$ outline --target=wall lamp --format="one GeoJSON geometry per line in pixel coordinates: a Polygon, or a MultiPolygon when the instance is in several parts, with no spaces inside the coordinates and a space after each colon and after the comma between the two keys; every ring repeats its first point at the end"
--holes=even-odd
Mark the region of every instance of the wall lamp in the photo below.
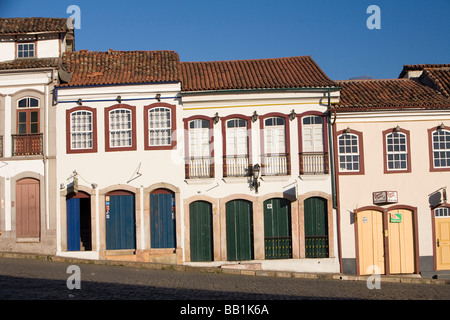
{"type": "Polygon", "coordinates": [[[82,105],[82,100],[80,97],[77,101],[78,106],[79,105],[82,105]]]}
{"type": "Polygon", "coordinates": [[[161,94],[157,93],[159,94],[156,94],[156,98],[159,103],[161,100],[161,94]]]}
{"type": "Polygon", "coordinates": [[[442,123],[437,127],[442,130],[445,129],[445,125],[442,123]]]}
{"type": "Polygon", "coordinates": [[[117,96],[116,100],[117,100],[120,105],[121,101],[121,96],[119,96],[121,95],[117,96]]]}
{"type": "Polygon", "coordinates": [[[401,129],[398,124],[394,129],[393,131],[395,132],[399,132],[401,129]]]}
{"type": "Polygon", "coordinates": [[[216,112],[213,118],[214,125],[215,124],[217,124],[219,122],[220,118],[217,112],[216,112]]]}
{"type": "Polygon", "coordinates": [[[289,116],[289,117],[291,121],[295,119],[296,118],[296,114],[294,110],[292,110],[289,116]]]}
{"type": "Polygon", "coordinates": [[[254,121],[258,120],[258,115],[256,111],[255,110],[252,116],[251,115],[252,122],[256,122],[254,121]]]}
{"type": "Polygon", "coordinates": [[[252,168],[252,186],[255,190],[256,193],[258,193],[258,189],[260,185],[260,183],[258,180],[258,179],[260,172],[260,166],[259,164],[255,164],[252,168]]]}
{"type": "Polygon", "coordinates": [[[352,131],[351,130],[348,126],[346,130],[345,128],[345,133],[348,134],[352,131]]]}

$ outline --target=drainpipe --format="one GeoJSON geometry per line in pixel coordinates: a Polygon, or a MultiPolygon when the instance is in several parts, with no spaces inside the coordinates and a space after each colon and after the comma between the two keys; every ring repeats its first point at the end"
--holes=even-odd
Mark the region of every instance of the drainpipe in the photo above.
{"type": "Polygon", "coordinates": [[[335,127],[334,127],[336,119],[336,113],[334,113],[335,118],[331,123],[331,105],[330,88],[328,88],[328,110],[329,114],[328,119],[329,130],[328,131],[330,151],[330,169],[332,185],[332,193],[333,207],[336,211],[337,241],[337,245],[340,273],[343,273],[342,258],[341,238],[340,217],[340,212],[338,194],[338,190],[339,188],[338,183],[338,179],[337,175],[335,171],[334,143],[332,131],[335,132],[335,127]]]}

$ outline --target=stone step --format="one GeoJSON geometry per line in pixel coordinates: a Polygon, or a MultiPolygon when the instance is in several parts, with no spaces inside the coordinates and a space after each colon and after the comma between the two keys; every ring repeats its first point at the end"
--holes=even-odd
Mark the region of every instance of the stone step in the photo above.
{"type": "Polygon", "coordinates": [[[246,270],[261,270],[261,263],[239,263],[235,264],[226,264],[221,266],[221,268],[226,269],[246,270]]]}

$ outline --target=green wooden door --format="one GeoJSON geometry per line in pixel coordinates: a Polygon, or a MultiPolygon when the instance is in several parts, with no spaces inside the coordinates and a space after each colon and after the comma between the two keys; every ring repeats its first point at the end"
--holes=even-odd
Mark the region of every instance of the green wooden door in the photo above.
{"type": "Polygon", "coordinates": [[[286,259],[292,257],[291,228],[291,202],[285,199],[279,198],[275,198],[264,201],[264,226],[265,248],[265,259],[286,259]]]}
{"type": "Polygon", "coordinates": [[[246,260],[253,260],[253,215],[251,202],[243,200],[233,200],[226,204],[227,252],[227,259],[231,261],[246,260]]]}
{"type": "Polygon", "coordinates": [[[191,261],[213,261],[213,240],[212,217],[212,206],[210,203],[203,201],[197,201],[190,204],[189,211],[190,209],[190,245],[191,261]]]}
{"type": "Polygon", "coordinates": [[[327,200],[319,197],[313,197],[305,200],[304,203],[304,212],[305,234],[305,250],[306,258],[326,258],[329,256],[327,211],[327,200]]]}

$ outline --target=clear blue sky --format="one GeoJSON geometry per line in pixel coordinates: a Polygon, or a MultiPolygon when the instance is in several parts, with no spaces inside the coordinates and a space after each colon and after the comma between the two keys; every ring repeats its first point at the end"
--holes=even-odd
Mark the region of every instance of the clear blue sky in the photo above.
{"type": "Polygon", "coordinates": [[[81,10],[81,29],[75,30],[76,40],[76,50],[86,49],[94,51],[115,50],[173,50],[179,53],[181,61],[198,61],[250,59],[310,55],[332,80],[342,80],[352,77],[369,75],[375,78],[397,78],[404,64],[441,63],[450,63],[450,0],[286,0],[228,0],[224,1],[206,0],[136,1],[60,0],[37,1],[33,0],[0,0],[0,17],[68,17],[72,14],[66,12],[69,5],[77,5],[81,10]],[[368,30],[366,22],[371,15],[365,12],[370,5],[378,5],[381,11],[381,29],[368,30]]]}

